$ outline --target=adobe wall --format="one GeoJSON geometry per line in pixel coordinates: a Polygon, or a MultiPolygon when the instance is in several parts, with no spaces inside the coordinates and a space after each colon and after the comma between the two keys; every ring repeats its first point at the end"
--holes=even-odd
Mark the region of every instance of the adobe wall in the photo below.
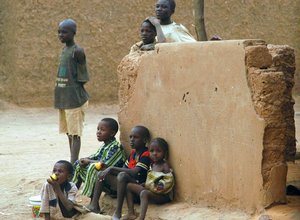
{"type": "Polygon", "coordinates": [[[121,140],[124,145],[128,146],[128,138],[131,128],[138,124],[144,125],[150,129],[153,137],[159,136],[165,138],[170,143],[170,162],[175,171],[177,183],[177,200],[193,203],[203,203],[210,206],[233,208],[238,208],[251,212],[257,211],[272,204],[286,202],[285,187],[287,170],[286,161],[286,155],[295,153],[295,131],[293,101],[291,94],[293,80],[295,61],[293,49],[289,47],[268,46],[261,40],[248,41],[244,40],[231,41],[163,44],[158,45],[155,51],[135,53],[125,56],[118,68],[120,85],[119,92],[120,105],[119,120],[121,127],[121,140]]]}
{"type": "MultiPolygon", "coordinates": [[[[131,45],[139,40],[139,27],[142,20],[146,17],[153,14],[154,0],[149,1],[141,0],[122,0],[120,6],[120,0],[66,0],[62,1],[56,0],[49,1],[43,0],[1,0],[0,15],[0,100],[5,100],[23,106],[52,106],[53,88],[58,61],[58,56],[62,46],[57,39],[57,26],[59,21],[68,17],[74,18],[78,23],[78,33],[76,39],[79,44],[84,47],[87,54],[91,80],[86,86],[91,96],[91,103],[108,102],[117,102],[118,85],[116,69],[121,60],[129,51],[131,45]]],[[[265,1],[249,0],[250,1],[230,0],[225,1],[219,0],[205,1],[205,19],[208,36],[218,34],[225,39],[240,39],[259,38],[273,44],[287,44],[294,47],[297,55],[300,50],[300,36],[299,32],[300,16],[299,12],[300,6],[300,0],[265,1]]],[[[193,0],[178,0],[174,20],[186,26],[195,37],[193,10],[193,0]]],[[[300,55],[296,58],[297,68],[297,78],[299,74],[300,55]]],[[[299,88],[297,84],[295,92],[300,94],[299,88]]]]}

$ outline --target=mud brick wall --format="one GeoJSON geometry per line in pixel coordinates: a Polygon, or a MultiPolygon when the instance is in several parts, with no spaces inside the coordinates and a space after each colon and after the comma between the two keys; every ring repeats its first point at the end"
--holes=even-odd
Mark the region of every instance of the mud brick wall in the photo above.
{"type": "Polygon", "coordinates": [[[265,199],[267,204],[272,204],[272,201],[280,202],[284,201],[285,188],[285,184],[287,169],[286,160],[293,160],[296,152],[294,109],[293,110],[294,101],[291,96],[294,83],[295,59],[294,50],[289,46],[267,45],[259,45],[255,46],[250,46],[246,47],[246,61],[248,73],[248,78],[249,86],[251,90],[254,107],[258,115],[264,119],[265,123],[265,128],[263,142],[264,147],[263,151],[262,172],[264,188],[267,193],[265,199]],[[278,184],[279,179],[283,182],[278,184]]]}
{"type": "Polygon", "coordinates": [[[292,159],[295,152],[295,129],[292,93],[295,62],[293,49],[287,46],[266,45],[263,40],[238,40],[232,41],[162,44],[158,45],[155,51],[138,53],[125,56],[119,66],[119,97],[121,109],[118,115],[121,127],[121,141],[129,152],[128,137],[133,126],[141,124],[149,128],[153,137],[159,136],[164,138],[170,143],[170,161],[177,177],[176,192],[176,200],[204,204],[216,207],[237,208],[252,212],[268,206],[286,201],[285,188],[287,169],[286,163],[287,159],[292,159]]]}

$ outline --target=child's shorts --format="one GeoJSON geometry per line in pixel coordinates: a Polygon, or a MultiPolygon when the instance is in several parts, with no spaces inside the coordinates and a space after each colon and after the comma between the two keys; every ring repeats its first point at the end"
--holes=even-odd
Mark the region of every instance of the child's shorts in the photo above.
{"type": "Polygon", "coordinates": [[[69,135],[73,135],[82,136],[83,125],[85,114],[86,109],[88,105],[88,101],[87,101],[80,107],[72,109],[59,109],[59,132],[62,133],[66,133],[69,135]]]}

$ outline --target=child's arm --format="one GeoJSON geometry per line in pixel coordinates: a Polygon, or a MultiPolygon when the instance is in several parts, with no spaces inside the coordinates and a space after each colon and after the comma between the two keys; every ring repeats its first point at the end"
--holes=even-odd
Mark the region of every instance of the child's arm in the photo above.
{"type": "Polygon", "coordinates": [[[164,173],[168,173],[172,171],[168,163],[169,162],[165,162],[163,165],[163,171],[164,173]]]}
{"type": "MultiPolygon", "coordinates": [[[[170,184],[166,182],[170,182],[170,178],[165,179],[164,175],[163,177],[162,175],[161,177],[156,179],[155,181],[156,187],[157,185],[157,190],[161,191],[162,190],[168,185],[170,185],[170,184]]],[[[168,173],[172,172],[172,171],[168,163],[166,162],[161,166],[163,166],[162,168],[162,172],[164,173],[168,173]]]]}
{"type": "Polygon", "coordinates": [[[93,162],[92,161],[92,160],[88,158],[81,158],[79,161],[79,163],[80,167],[84,167],[93,162]]]}
{"type": "Polygon", "coordinates": [[[89,81],[89,75],[87,69],[86,62],[86,58],[85,53],[83,49],[84,48],[76,47],[74,53],[74,59],[76,60],[77,64],[77,81],[83,84],[84,84],[89,81]]]}
{"type": "Polygon", "coordinates": [[[77,47],[74,52],[74,57],[79,64],[85,64],[86,60],[85,53],[83,49],[84,48],[77,47]]]}
{"type": "Polygon", "coordinates": [[[109,167],[103,171],[99,174],[99,178],[103,180],[104,178],[105,180],[106,175],[111,174],[117,175],[117,174],[121,172],[125,172],[131,176],[134,177],[140,172],[142,168],[140,167],[136,167],[132,169],[127,168],[123,167],[124,168],[116,167],[109,167]]]}
{"type": "Polygon", "coordinates": [[[157,37],[158,43],[162,43],[166,42],[166,39],[162,30],[159,19],[158,19],[155,17],[149,17],[148,20],[155,26],[157,34],[157,37]]]}
{"type": "Polygon", "coordinates": [[[101,156],[103,153],[103,152],[102,148],[99,148],[95,153],[90,155],[90,156],[83,158],[82,157],[79,161],[80,166],[84,167],[91,163],[93,163],[100,162],[96,159],[101,158],[101,156]]]}
{"type": "Polygon", "coordinates": [[[70,211],[74,208],[74,204],[69,200],[68,199],[64,194],[61,189],[59,183],[57,181],[53,181],[48,179],[47,182],[52,185],[54,191],[57,197],[61,202],[66,209],[66,210],[70,211]]]}

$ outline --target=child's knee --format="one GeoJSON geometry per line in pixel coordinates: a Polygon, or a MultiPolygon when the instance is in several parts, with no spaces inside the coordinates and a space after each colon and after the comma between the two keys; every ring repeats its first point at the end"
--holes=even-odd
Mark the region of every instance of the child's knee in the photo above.
{"type": "Polygon", "coordinates": [[[131,191],[131,184],[129,182],[126,186],[127,191],[131,191]]]}
{"type": "Polygon", "coordinates": [[[120,172],[117,177],[117,181],[120,182],[122,182],[126,180],[128,176],[129,175],[125,172],[120,172]]]}
{"type": "Polygon", "coordinates": [[[150,194],[150,191],[146,190],[142,190],[140,193],[140,198],[141,200],[145,199],[149,199],[148,198],[150,194]]]}

